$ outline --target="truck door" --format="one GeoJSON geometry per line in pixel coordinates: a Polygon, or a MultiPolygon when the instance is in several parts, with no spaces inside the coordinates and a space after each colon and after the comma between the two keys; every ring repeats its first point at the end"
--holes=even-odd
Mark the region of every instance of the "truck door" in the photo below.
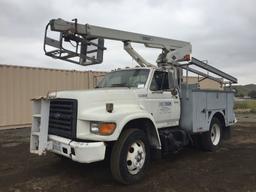
{"type": "Polygon", "coordinates": [[[179,124],[180,112],[180,103],[179,96],[177,95],[173,95],[171,91],[174,87],[173,79],[173,75],[169,71],[169,75],[167,71],[158,71],[156,70],[153,75],[152,79],[148,93],[147,106],[148,111],[150,111],[154,118],[156,122],[158,128],[165,127],[173,126],[177,126],[179,124]]]}

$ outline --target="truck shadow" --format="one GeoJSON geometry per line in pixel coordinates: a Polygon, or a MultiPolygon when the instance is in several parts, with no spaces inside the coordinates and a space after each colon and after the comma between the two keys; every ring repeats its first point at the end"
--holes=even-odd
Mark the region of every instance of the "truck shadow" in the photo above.
{"type": "MultiPolygon", "coordinates": [[[[64,178],[68,177],[72,177],[75,179],[82,181],[90,182],[94,183],[95,182],[99,182],[103,185],[111,185],[124,186],[113,180],[109,164],[110,164],[109,160],[102,161],[89,164],[85,164],[74,162],[69,159],[65,159],[54,156],[55,161],[51,165],[52,168],[61,172],[61,174],[64,178]]],[[[162,171],[165,171],[169,169],[176,169],[179,162],[189,161],[191,158],[200,160],[202,158],[208,154],[196,148],[192,147],[188,147],[178,152],[179,153],[167,155],[160,159],[156,160],[151,160],[151,162],[148,171],[147,171],[145,179],[154,179],[157,174],[162,171]]],[[[138,183],[139,184],[145,182],[145,180],[138,183]]]]}

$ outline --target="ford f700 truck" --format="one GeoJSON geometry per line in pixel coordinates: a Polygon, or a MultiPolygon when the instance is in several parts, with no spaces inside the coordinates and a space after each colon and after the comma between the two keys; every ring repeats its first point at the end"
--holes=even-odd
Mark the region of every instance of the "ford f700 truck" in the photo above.
{"type": "Polygon", "coordinates": [[[81,163],[90,163],[103,160],[109,157],[111,170],[114,179],[125,184],[130,184],[142,179],[152,157],[160,156],[177,151],[190,144],[197,143],[206,151],[214,151],[220,147],[223,139],[228,138],[230,131],[230,127],[237,122],[233,111],[234,95],[231,84],[237,83],[237,79],[191,56],[192,45],[187,42],[122,31],[90,25],[77,24],[77,20],[70,22],[59,19],[53,19],[46,27],[44,45],[45,54],[51,57],[86,66],[103,62],[104,39],[120,41],[124,44],[124,48],[128,53],[139,65],[138,67],[115,70],[106,74],[94,90],[75,90],[50,92],[47,96],[33,99],[33,115],[30,152],[41,155],[49,151],[81,163]],[[220,90],[203,90],[196,84],[190,85],[187,81],[188,71],[201,76],[200,80],[207,78],[218,82],[224,87],[220,90]],[[148,62],[132,48],[131,43],[140,43],[148,47],[162,50],[155,65],[148,62]],[[60,38],[56,39],[49,36],[49,28],[51,33],[58,33],[60,38]],[[202,72],[202,70],[208,71],[208,73],[202,72]]]}

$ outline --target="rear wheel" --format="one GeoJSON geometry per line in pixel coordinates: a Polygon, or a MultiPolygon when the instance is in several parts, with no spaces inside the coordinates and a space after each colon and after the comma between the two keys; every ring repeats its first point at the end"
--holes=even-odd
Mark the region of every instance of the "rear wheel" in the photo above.
{"type": "Polygon", "coordinates": [[[202,134],[201,137],[201,147],[205,150],[210,151],[214,151],[220,147],[222,140],[222,133],[223,125],[218,119],[214,117],[211,122],[210,126],[210,130],[209,131],[202,134]]]}
{"type": "Polygon", "coordinates": [[[129,184],[134,183],[142,179],[145,173],[146,168],[149,162],[149,147],[146,135],[142,130],[136,129],[129,129],[124,131],[121,135],[119,139],[114,145],[111,155],[111,171],[114,179],[124,184],[129,184]]]}

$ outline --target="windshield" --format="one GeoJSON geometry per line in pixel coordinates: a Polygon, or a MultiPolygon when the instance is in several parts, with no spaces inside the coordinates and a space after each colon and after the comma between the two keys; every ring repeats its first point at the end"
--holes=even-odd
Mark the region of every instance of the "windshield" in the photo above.
{"type": "Polygon", "coordinates": [[[105,76],[101,82],[99,83],[97,87],[101,88],[108,87],[127,87],[132,88],[130,87],[137,88],[144,88],[149,74],[149,69],[131,69],[133,70],[128,70],[114,71],[107,74],[105,76]]]}

